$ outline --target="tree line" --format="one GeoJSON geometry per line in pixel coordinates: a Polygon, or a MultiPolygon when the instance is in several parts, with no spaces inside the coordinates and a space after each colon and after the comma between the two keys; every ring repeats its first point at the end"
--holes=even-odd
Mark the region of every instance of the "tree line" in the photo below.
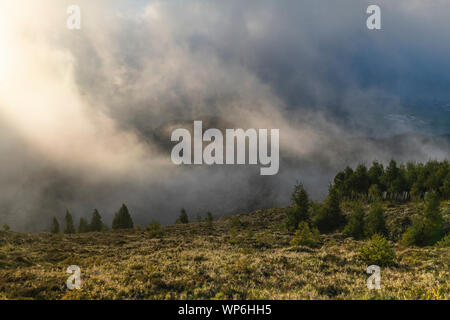
{"type": "MultiPolygon", "coordinates": [[[[65,216],[65,224],[64,229],[61,230],[60,224],[57,218],[53,217],[52,223],[50,228],[50,232],[56,234],[62,232],[66,234],[82,233],[91,232],[98,232],[105,231],[109,229],[107,225],[103,223],[102,218],[98,210],[94,208],[91,218],[90,222],[86,219],[82,217],[79,221],[78,228],[77,230],[74,223],[72,214],[67,209],[65,216]]],[[[134,224],[132,218],[126,205],[124,203],[119,210],[115,215],[112,224],[112,229],[130,229],[134,227],[134,224]]]]}
{"type": "Polygon", "coordinates": [[[446,200],[450,199],[450,164],[447,160],[443,161],[430,161],[426,163],[420,163],[410,162],[398,165],[395,160],[391,160],[385,168],[381,163],[374,161],[369,169],[363,164],[358,165],[354,170],[348,166],[342,171],[337,174],[334,179],[333,185],[341,199],[353,200],[362,198],[365,199],[376,200],[380,198],[396,200],[423,199],[428,192],[433,191],[437,193],[441,200],[446,200]]]}
{"type": "MultiPolygon", "coordinates": [[[[292,204],[286,211],[287,215],[283,226],[290,231],[295,231],[295,236],[291,243],[307,245],[314,244],[317,240],[320,233],[329,233],[340,231],[345,235],[359,240],[376,236],[380,237],[389,238],[389,235],[381,198],[371,202],[368,212],[365,212],[361,201],[354,201],[350,203],[352,207],[350,215],[346,217],[341,210],[341,203],[342,199],[336,185],[330,186],[327,198],[321,203],[312,201],[301,183],[296,185],[291,197],[292,204]]],[[[433,189],[426,194],[424,209],[414,216],[411,224],[401,236],[397,239],[391,236],[391,240],[397,240],[405,246],[413,245],[422,246],[434,245],[448,235],[450,230],[444,222],[443,209],[440,208],[442,194],[433,189]]]]}

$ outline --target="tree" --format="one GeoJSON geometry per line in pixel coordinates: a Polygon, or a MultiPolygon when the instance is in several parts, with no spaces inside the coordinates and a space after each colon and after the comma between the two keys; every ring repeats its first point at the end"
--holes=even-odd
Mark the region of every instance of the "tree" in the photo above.
{"type": "Polygon", "coordinates": [[[54,234],[58,234],[60,231],[60,226],[58,221],[56,217],[53,217],[52,224],[50,230],[50,232],[54,234]]]}
{"type": "Polygon", "coordinates": [[[86,219],[82,218],[80,218],[78,230],[78,233],[84,233],[89,232],[89,225],[86,219]]]}
{"type": "Polygon", "coordinates": [[[103,224],[101,216],[97,209],[94,209],[89,227],[90,231],[97,232],[101,232],[103,229],[103,224]]]}
{"type": "Polygon", "coordinates": [[[6,231],[10,231],[10,226],[8,224],[4,224],[3,226],[3,230],[6,231]]]}
{"type": "Polygon", "coordinates": [[[115,214],[115,216],[113,220],[112,227],[114,229],[129,229],[135,227],[128,209],[125,204],[123,204],[119,211],[115,214]]]}
{"type": "Polygon", "coordinates": [[[207,216],[205,220],[207,224],[208,229],[209,228],[212,228],[213,217],[211,212],[207,212],[207,216]]]}
{"type": "Polygon", "coordinates": [[[182,207],[181,212],[179,217],[176,221],[176,224],[185,224],[189,223],[188,215],[187,214],[185,209],[183,208],[182,207]]]}
{"type": "Polygon", "coordinates": [[[370,180],[366,166],[362,164],[360,164],[356,169],[353,176],[353,187],[357,194],[363,194],[367,195],[370,184],[370,180]]]}
{"type": "Polygon", "coordinates": [[[287,210],[287,216],[285,222],[286,227],[291,231],[296,229],[301,221],[310,222],[309,205],[309,198],[307,193],[305,189],[302,184],[297,184],[294,188],[291,198],[293,206],[287,210]]]}
{"type": "Polygon", "coordinates": [[[74,234],[75,232],[75,228],[72,215],[71,215],[69,211],[68,210],[66,211],[65,220],[66,226],[64,230],[64,233],[67,234],[74,234]]]}
{"type": "Polygon", "coordinates": [[[343,232],[345,235],[350,236],[358,240],[363,238],[364,234],[364,211],[360,203],[357,203],[353,209],[349,220],[343,232]]]}
{"type": "Polygon", "coordinates": [[[339,228],[345,221],[345,217],[344,217],[340,208],[340,200],[337,192],[334,188],[330,186],[328,196],[325,201],[324,205],[320,209],[314,221],[319,230],[323,233],[329,233],[339,228]]]}
{"type": "Polygon", "coordinates": [[[371,167],[368,171],[368,175],[369,179],[371,185],[377,185],[381,188],[380,192],[383,188],[382,184],[381,179],[384,173],[384,169],[383,165],[376,161],[374,161],[371,167]]]}
{"type": "Polygon", "coordinates": [[[401,242],[405,245],[413,245],[424,246],[433,245],[443,237],[443,217],[439,207],[440,203],[438,192],[432,191],[427,195],[425,202],[426,202],[424,211],[414,219],[413,223],[403,235],[401,242]]]}
{"type": "Polygon", "coordinates": [[[370,237],[375,234],[379,234],[385,236],[387,235],[387,230],[386,223],[382,206],[380,202],[375,202],[377,203],[372,204],[365,223],[365,232],[366,236],[370,237]]]}

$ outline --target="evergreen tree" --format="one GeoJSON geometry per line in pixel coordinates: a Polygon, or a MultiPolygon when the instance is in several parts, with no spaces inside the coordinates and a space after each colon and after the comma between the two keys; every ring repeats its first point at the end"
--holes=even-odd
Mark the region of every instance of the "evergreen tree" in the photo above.
{"type": "Polygon", "coordinates": [[[72,215],[71,215],[69,211],[67,209],[65,219],[66,226],[64,230],[64,233],[69,234],[74,234],[75,232],[75,228],[72,215]]]}
{"type": "Polygon", "coordinates": [[[433,245],[442,238],[444,229],[443,222],[443,217],[440,208],[440,202],[438,192],[432,191],[427,196],[425,200],[426,202],[425,208],[422,214],[415,218],[411,227],[404,234],[401,241],[404,245],[413,245],[424,246],[433,245]]]}
{"type": "Polygon", "coordinates": [[[182,207],[181,212],[179,217],[176,221],[176,224],[185,224],[189,223],[188,215],[187,214],[185,209],[183,208],[182,207]]]}
{"type": "Polygon", "coordinates": [[[353,183],[353,187],[357,194],[363,194],[367,195],[369,187],[370,187],[370,180],[366,166],[362,164],[359,164],[354,173],[353,183]]]}
{"type": "Polygon", "coordinates": [[[387,230],[386,223],[382,206],[380,202],[375,202],[371,207],[365,223],[365,228],[364,228],[366,236],[370,237],[375,234],[379,234],[385,236],[387,235],[387,230]]]}
{"type": "Polygon", "coordinates": [[[53,217],[52,224],[50,230],[50,232],[54,234],[58,234],[60,231],[60,226],[58,221],[56,217],[53,217]]]}
{"type": "Polygon", "coordinates": [[[89,228],[90,228],[90,231],[97,232],[101,232],[103,228],[103,224],[101,216],[98,211],[99,210],[95,209],[92,215],[92,216],[89,228]]]}
{"type": "Polygon", "coordinates": [[[85,218],[80,218],[78,230],[78,233],[84,233],[89,232],[89,225],[85,218]]]}
{"type": "Polygon", "coordinates": [[[123,204],[119,211],[115,214],[115,216],[113,220],[112,227],[114,229],[127,229],[135,227],[128,209],[125,204],[123,204]]]}
{"type": "Polygon", "coordinates": [[[343,232],[345,235],[353,237],[353,238],[358,240],[363,238],[364,234],[364,211],[360,203],[357,203],[353,209],[349,220],[343,232]]]}
{"type": "Polygon", "coordinates": [[[318,214],[315,218],[315,223],[319,230],[323,233],[329,233],[339,228],[345,221],[345,219],[340,208],[340,200],[337,192],[334,188],[330,186],[328,195],[322,208],[318,212],[318,214]]]}
{"type": "Polygon", "coordinates": [[[368,175],[370,183],[370,185],[378,185],[381,191],[385,190],[384,189],[382,185],[382,181],[381,180],[384,173],[384,169],[383,165],[376,161],[374,161],[371,167],[368,171],[368,175]]]}
{"type": "Polygon", "coordinates": [[[285,221],[286,227],[290,230],[295,230],[298,226],[301,221],[310,222],[309,205],[309,198],[307,193],[305,189],[302,184],[297,184],[291,196],[292,203],[293,201],[293,206],[287,210],[287,217],[285,221]]]}

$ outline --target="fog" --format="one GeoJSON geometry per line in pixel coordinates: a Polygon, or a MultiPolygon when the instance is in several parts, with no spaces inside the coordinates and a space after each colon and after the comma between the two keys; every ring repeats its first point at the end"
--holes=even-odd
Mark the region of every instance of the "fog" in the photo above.
{"type": "Polygon", "coordinates": [[[371,161],[449,159],[449,140],[437,136],[450,132],[448,125],[450,98],[450,41],[450,4],[446,1],[378,1],[382,11],[382,30],[372,31],[365,28],[367,1],[193,1],[76,1],[81,9],[82,30],[68,30],[66,9],[73,1],[49,0],[38,1],[2,0],[0,8],[0,224],[7,223],[16,231],[42,231],[47,229],[53,216],[62,219],[67,208],[77,219],[90,216],[96,207],[108,224],[122,203],[127,204],[136,223],[143,225],[154,219],[171,224],[184,206],[191,218],[209,211],[218,216],[259,208],[288,205],[290,192],[296,181],[303,181],[313,199],[322,199],[334,174],[345,166],[371,161]],[[229,128],[280,128],[280,173],[274,177],[259,176],[259,166],[175,166],[170,160],[172,128],[192,125],[194,119],[229,128]]]}

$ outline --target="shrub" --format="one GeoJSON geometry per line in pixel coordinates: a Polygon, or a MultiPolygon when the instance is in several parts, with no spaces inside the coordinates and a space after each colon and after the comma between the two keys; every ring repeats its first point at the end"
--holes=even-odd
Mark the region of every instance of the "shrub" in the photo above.
{"type": "Polygon", "coordinates": [[[450,247],[450,234],[447,235],[441,240],[436,243],[436,246],[444,248],[446,248],[450,247]]]}
{"type": "Polygon", "coordinates": [[[230,221],[230,227],[233,228],[238,228],[242,226],[242,223],[237,215],[236,215],[232,217],[230,221]]]}
{"type": "Polygon", "coordinates": [[[185,209],[183,208],[182,207],[181,212],[179,217],[176,221],[176,224],[185,224],[189,223],[188,215],[187,214],[185,209]]]}
{"type": "Polygon", "coordinates": [[[395,251],[391,248],[387,240],[382,235],[374,234],[368,244],[362,247],[359,251],[359,256],[361,260],[367,264],[371,265],[386,266],[394,264],[396,257],[395,251]]]}
{"type": "Polygon", "coordinates": [[[438,194],[435,192],[431,192],[427,195],[425,208],[423,212],[413,220],[413,223],[402,236],[401,243],[406,246],[411,245],[424,246],[433,245],[442,238],[444,230],[443,229],[443,217],[439,207],[440,203],[438,194]]]}
{"type": "Polygon", "coordinates": [[[365,223],[365,234],[368,238],[376,234],[380,234],[386,236],[387,234],[387,230],[386,223],[382,206],[380,202],[375,202],[377,203],[372,204],[365,223]]]}
{"type": "Polygon", "coordinates": [[[350,236],[356,239],[362,239],[364,235],[364,211],[360,203],[357,203],[353,209],[352,213],[348,222],[343,232],[346,236],[350,236]]]}
{"type": "Polygon", "coordinates": [[[3,230],[6,231],[10,231],[10,226],[8,224],[4,224],[3,226],[3,230]]]}
{"type": "Polygon", "coordinates": [[[164,233],[163,229],[161,225],[158,221],[153,221],[147,225],[146,228],[148,235],[152,238],[159,238],[163,237],[164,233]]]}
{"type": "Polygon", "coordinates": [[[135,227],[128,209],[125,204],[123,204],[120,210],[116,213],[112,223],[112,228],[115,229],[129,229],[135,227]]]}
{"type": "Polygon", "coordinates": [[[340,208],[340,202],[338,194],[334,187],[330,187],[328,196],[323,206],[318,210],[317,214],[314,218],[314,223],[322,233],[329,233],[334,231],[340,227],[345,221],[345,219],[340,208]]]}
{"type": "Polygon", "coordinates": [[[312,247],[316,246],[319,242],[320,240],[320,236],[319,232],[315,227],[311,230],[306,222],[303,221],[299,223],[298,228],[295,233],[295,234],[290,243],[294,246],[305,246],[312,247]]]}

